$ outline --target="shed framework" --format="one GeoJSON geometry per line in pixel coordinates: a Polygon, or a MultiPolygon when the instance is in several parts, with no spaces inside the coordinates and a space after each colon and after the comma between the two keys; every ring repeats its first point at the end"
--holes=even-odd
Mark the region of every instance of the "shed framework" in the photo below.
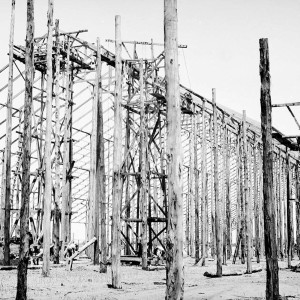
{"type": "MultiPolygon", "coordinates": [[[[54,42],[52,59],[54,87],[51,143],[52,183],[52,230],[63,244],[72,241],[72,223],[85,223],[86,240],[92,239],[101,221],[104,225],[100,231],[109,247],[112,237],[111,225],[112,205],[114,125],[115,54],[104,47],[86,41],[81,37],[84,30],[65,32],[57,27],[53,34],[54,42]],[[101,206],[92,194],[91,171],[95,163],[91,154],[94,121],[93,102],[97,94],[97,57],[101,59],[101,96],[103,127],[105,175],[105,197],[99,201],[106,206],[101,206]],[[95,220],[94,210],[101,209],[101,218],[95,220]],[[54,222],[57,215],[59,222],[54,222]]],[[[253,242],[258,260],[263,250],[262,193],[262,150],[260,125],[248,118],[220,105],[216,106],[216,123],[214,119],[212,101],[181,85],[180,89],[181,101],[181,142],[183,149],[183,183],[185,242],[185,249],[188,254],[205,263],[205,257],[216,254],[216,226],[220,228],[224,262],[233,255],[232,248],[241,233],[241,258],[245,260],[246,246],[253,242]],[[215,197],[220,205],[220,224],[215,222],[215,197]],[[215,132],[217,143],[215,147],[213,136],[215,132]],[[213,175],[217,165],[219,173],[213,175]],[[219,192],[215,196],[216,184],[219,192]]],[[[122,129],[118,134],[122,142],[121,195],[121,232],[122,254],[136,255],[143,244],[143,258],[158,245],[164,248],[168,206],[166,140],[166,107],[164,69],[164,53],[159,44],[134,42],[122,42],[122,99],[121,103],[122,129]],[[146,58],[139,55],[140,46],[150,54],[146,58]]],[[[295,236],[299,250],[299,175],[298,144],[274,129],[273,151],[275,156],[274,170],[277,235],[280,257],[293,254],[289,252],[295,236]]],[[[45,180],[45,144],[46,120],[45,116],[47,35],[35,38],[34,55],[34,95],[32,107],[31,189],[30,210],[31,230],[36,240],[42,233],[45,180]]],[[[25,47],[13,45],[13,69],[12,158],[10,213],[10,236],[18,235],[17,226],[19,215],[21,191],[20,186],[23,151],[22,147],[24,114],[23,109],[25,47]]],[[[1,93],[0,108],[0,149],[4,153],[6,131],[6,108],[5,95],[7,91],[8,65],[0,70],[1,93]]],[[[3,236],[5,203],[1,183],[1,234],[3,236]]],[[[95,257],[93,249],[88,252],[91,257],[95,257]]],[[[5,162],[2,154],[2,170],[5,162]]],[[[1,182],[6,175],[2,171],[1,182]]]]}

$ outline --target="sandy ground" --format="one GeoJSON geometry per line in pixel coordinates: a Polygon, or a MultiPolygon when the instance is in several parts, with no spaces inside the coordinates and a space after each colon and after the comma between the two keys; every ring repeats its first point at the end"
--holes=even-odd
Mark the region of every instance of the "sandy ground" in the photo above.
{"type": "MultiPolygon", "coordinates": [[[[138,266],[121,266],[122,280],[122,289],[118,290],[112,289],[107,286],[111,283],[111,271],[109,266],[107,274],[99,274],[97,266],[93,266],[88,260],[81,259],[74,262],[73,271],[67,271],[65,267],[51,267],[51,276],[47,278],[41,277],[41,269],[33,269],[28,271],[28,299],[90,299],[104,299],[108,300],[117,299],[139,299],[147,300],[164,299],[165,287],[165,271],[164,267],[152,267],[152,271],[144,271],[138,266]]],[[[265,292],[265,286],[266,274],[264,261],[260,265],[264,271],[248,275],[234,276],[218,278],[208,278],[203,275],[205,271],[213,272],[216,270],[215,261],[209,261],[206,267],[194,266],[194,260],[190,258],[185,258],[185,290],[184,299],[263,299],[265,292]]],[[[279,262],[280,270],[280,294],[288,299],[300,299],[300,273],[296,273],[286,269],[286,262],[279,262]]],[[[0,299],[15,299],[16,290],[17,270],[6,271],[2,270],[0,273],[0,299]]],[[[228,262],[228,265],[223,267],[224,270],[246,270],[246,265],[241,265],[238,261],[235,266],[228,262]]],[[[258,268],[257,263],[253,261],[253,267],[258,268]]],[[[293,265],[299,264],[299,261],[294,260],[293,265]]]]}

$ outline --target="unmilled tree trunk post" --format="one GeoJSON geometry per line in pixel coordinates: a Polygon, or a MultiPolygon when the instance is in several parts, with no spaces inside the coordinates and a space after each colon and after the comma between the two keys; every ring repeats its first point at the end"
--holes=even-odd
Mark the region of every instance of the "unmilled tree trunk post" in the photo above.
{"type": "MultiPolygon", "coordinates": [[[[97,190],[96,194],[100,201],[100,242],[98,239],[98,244],[100,247],[100,273],[107,273],[107,250],[106,227],[106,195],[105,182],[106,178],[105,173],[105,167],[104,144],[103,120],[102,89],[102,77],[101,70],[102,66],[101,55],[101,49],[100,40],[98,37],[97,42],[97,48],[96,81],[96,97],[98,102],[97,113],[97,157],[96,170],[97,190]]],[[[99,255],[98,251],[96,251],[96,255],[99,255]]]]}
{"type": "Polygon", "coordinates": [[[60,106],[59,91],[60,87],[59,83],[60,67],[60,58],[59,60],[60,52],[59,25],[59,20],[56,20],[55,24],[56,44],[55,67],[55,78],[54,82],[55,88],[55,202],[53,222],[53,229],[54,251],[54,257],[53,262],[58,265],[59,261],[59,249],[60,245],[59,241],[60,233],[60,161],[59,163],[60,155],[60,106]]]}
{"type": "MultiPolygon", "coordinates": [[[[195,170],[194,161],[195,163],[194,156],[195,156],[194,149],[195,140],[194,139],[194,126],[192,125],[190,134],[189,145],[190,158],[189,161],[189,193],[188,193],[190,200],[190,253],[191,257],[195,257],[195,187],[194,168],[195,170]]],[[[193,121],[195,117],[193,114],[191,117],[192,124],[195,122],[193,121]]]]}
{"type": "Polygon", "coordinates": [[[67,218],[68,198],[68,172],[70,163],[69,158],[69,151],[70,143],[69,145],[70,133],[70,128],[71,111],[70,90],[70,82],[71,78],[70,75],[71,71],[70,60],[70,42],[68,38],[67,42],[67,46],[66,69],[66,91],[65,95],[66,95],[65,105],[64,128],[64,134],[63,143],[64,147],[63,154],[63,158],[62,181],[62,193],[61,216],[61,246],[60,259],[64,261],[64,252],[68,237],[67,222],[68,222],[67,218]]]}
{"type": "Polygon", "coordinates": [[[114,137],[113,160],[113,188],[112,211],[112,287],[117,289],[121,288],[120,267],[120,252],[121,248],[120,239],[120,218],[121,192],[121,178],[122,148],[122,113],[121,109],[122,91],[122,66],[121,51],[122,47],[121,36],[121,17],[116,15],[115,20],[115,75],[114,120],[114,137]]]}
{"type": "Polygon", "coordinates": [[[164,0],[164,34],[165,56],[165,69],[167,112],[167,153],[168,179],[168,191],[169,205],[167,223],[166,256],[166,299],[178,300],[183,298],[184,287],[183,264],[183,218],[182,183],[182,167],[181,132],[181,116],[178,65],[177,17],[177,0],[164,0]]]}
{"type": "Polygon", "coordinates": [[[256,135],[255,138],[253,151],[254,161],[253,173],[254,171],[254,216],[255,222],[254,220],[255,226],[255,248],[256,254],[255,252],[257,263],[260,263],[260,236],[259,219],[260,215],[259,210],[259,200],[260,202],[258,195],[259,195],[258,190],[258,182],[257,178],[258,174],[257,157],[257,152],[256,150],[257,146],[256,135]]]}
{"type": "Polygon", "coordinates": [[[287,194],[286,198],[287,204],[287,233],[286,231],[287,237],[287,250],[288,264],[288,268],[291,268],[292,252],[292,224],[291,220],[292,210],[292,204],[290,200],[290,184],[291,172],[290,167],[291,169],[290,163],[289,152],[287,148],[286,151],[286,190],[287,194]]]}
{"type": "Polygon", "coordinates": [[[207,183],[207,158],[206,137],[206,132],[205,111],[205,101],[203,101],[202,108],[202,153],[201,151],[202,175],[201,179],[202,181],[202,192],[201,219],[201,225],[202,233],[201,231],[202,241],[202,266],[205,266],[205,259],[207,255],[207,235],[206,237],[208,224],[207,215],[208,208],[207,183]]]}
{"type": "Polygon", "coordinates": [[[51,207],[52,190],[51,149],[51,141],[52,119],[52,93],[53,71],[52,55],[53,41],[52,34],[53,36],[53,0],[48,0],[48,20],[47,55],[47,87],[46,110],[46,124],[45,147],[45,178],[44,203],[43,230],[43,261],[42,274],[45,278],[49,276],[50,268],[50,251],[51,233],[50,229],[51,207]]]}
{"type": "Polygon", "coordinates": [[[226,161],[226,241],[223,242],[226,243],[227,247],[227,259],[231,259],[230,258],[232,254],[232,233],[231,222],[232,218],[231,215],[231,208],[230,187],[230,163],[231,143],[231,137],[227,125],[225,129],[226,131],[226,161]]]}
{"type": "Polygon", "coordinates": [[[199,115],[198,114],[194,116],[194,125],[193,123],[194,131],[194,168],[193,173],[194,171],[195,186],[195,190],[194,188],[195,194],[195,244],[195,263],[198,263],[200,259],[200,242],[199,221],[199,176],[198,165],[197,144],[197,136],[198,128],[197,124],[198,124],[199,115]]]}
{"type": "Polygon", "coordinates": [[[212,92],[213,115],[213,137],[214,145],[213,143],[214,161],[214,187],[215,209],[215,230],[216,244],[217,266],[217,270],[216,275],[221,278],[222,275],[222,243],[221,236],[222,232],[221,227],[221,202],[219,192],[219,183],[218,160],[218,133],[217,118],[216,95],[215,89],[213,89],[212,92]]]}
{"type": "Polygon", "coordinates": [[[279,288],[278,265],[275,225],[275,215],[273,199],[273,178],[272,174],[273,170],[273,160],[272,137],[271,97],[270,92],[269,54],[268,45],[268,39],[259,39],[260,47],[260,66],[261,88],[261,94],[260,98],[261,108],[261,124],[263,148],[263,183],[264,205],[264,222],[265,242],[266,264],[267,271],[266,274],[266,300],[279,299],[279,288]]]}
{"type": "Polygon", "coordinates": [[[252,238],[250,220],[250,213],[249,181],[248,163],[247,159],[248,155],[248,151],[249,151],[247,142],[246,119],[246,112],[244,109],[243,114],[243,149],[244,175],[244,184],[245,206],[245,227],[247,247],[247,273],[250,274],[252,273],[251,251],[252,238]]]}
{"type": "Polygon", "coordinates": [[[144,93],[143,62],[144,61],[140,60],[140,70],[139,68],[140,76],[140,106],[141,104],[140,113],[140,149],[141,181],[140,190],[141,212],[141,217],[142,221],[141,232],[142,256],[142,269],[147,270],[148,265],[147,262],[147,197],[147,189],[146,166],[147,162],[146,157],[147,140],[146,123],[145,108],[144,97],[144,93]]]}
{"type": "Polygon", "coordinates": [[[245,262],[245,256],[246,238],[245,234],[246,230],[245,221],[245,197],[246,199],[245,184],[244,177],[245,173],[244,171],[245,167],[244,158],[245,160],[244,146],[243,148],[244,143],[243,141],[244,137],[245,121],[243,118],[242,123],[242,132],[240,152],[240,161],[241,159],[240,166],[240,174],[239,172],[240,178],[240,207],[241,215],[240,213],[241,229],[241,263],[244,264],[245,262]]]}
{"type": "Polygon", "coordinates": [[[31,147],[32,111],[33,90],[34,68],[34,55],[33,57],[34,49],[34,0],[27,0],[27,26],[25,56],[25,90],[24,113],[23,146],[22,175],[22,185],[21,189],[22,193],[20,217],[20,245],[18,269],[16,300],[27,300],[27,271],[29,256],[28,257],[29,245],[29,212],[30,190],[30,169],[31,147]]]}
{"type": "MultiPolygon", "coordinates": [[[[15,12],[15,0],[12,0],[11,13],[10,33],[9,44],[9,64],[8,87],[7,106],[6,123],[6,127],[4,159],[3,190],[2,196],[4,199],[5,206],[4,217],[4,262],[3,260],[4,265],[10,265],[10,231],[11,197],[11,155],[12,133],[12,111],[13,89],[13,52],[14,34],[15,12]]],[[[4,214],[2,211],[3,207],[0,207],[1,211],[0,216],[4,214]]],[[[1,227],[2,219],[0,225],[1,227]]]]}

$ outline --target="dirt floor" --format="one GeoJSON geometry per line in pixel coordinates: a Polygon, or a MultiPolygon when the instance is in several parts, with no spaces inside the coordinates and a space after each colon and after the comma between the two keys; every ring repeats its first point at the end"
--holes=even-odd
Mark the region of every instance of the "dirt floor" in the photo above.
{"type": "MultiPolygon", "coordinates": [[[[41,277],[41,269],[30,269],[28,272],[28,299],[90,299],[104,299],[108,300],[117,299],[139,299],[147,300],[164,299],[165,287],[165,270],[163,266],[151,267],[151,271],[144,271],[138,266],[121,266],[122,278],[122,289],[118,290],[112,289],[107,286],[111,283],[111,271],[109,266],[108,274],[99,274],[97,266],[91,265],[90,261],[83,258],[74,262],[73,271],[67,271],[64,266],[56,266],[51,268],[51,276],[47,278],[41,277]]],[[[204,272],[215,272],[215,261],[208,261],[207,267],[194,266],[194,260],[190,258],[185,258],[185,289],[184,299],[263,299],[265,292],[265,283],[266,277],[264,260],[258,267],[257,262],[253,262],[254,270],[261,266],[263,271],[248,275],[221,277],[223,278],[208,278],[203,276],[204,272]]],[[[300,273],[296,273],[286,269],[286,262],[279,262],[280,270],[280,293],[284,299],[300,299],[300,273]]],[[[17,270],[0,270],[0,299],[15,299],[17,274],[17,270]]],[[[228,262],[228,265],[223,267],[224,272],[233,271],[246,271],[246,265],[241,265],[239,261],[235,266],[228,262]]],[[[294,260],[293,265],[299,264],[299,261],[294,260]]]]}

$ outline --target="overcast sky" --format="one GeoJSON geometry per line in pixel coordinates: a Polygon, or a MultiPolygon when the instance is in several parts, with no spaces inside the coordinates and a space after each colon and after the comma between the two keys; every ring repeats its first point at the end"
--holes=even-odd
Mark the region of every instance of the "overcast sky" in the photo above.
{"type": "MultiPolygon", "coordinates": [[[[180,77],[183,84],[206,97],[211,99],[211,88],[217,88],[217,102],[240,112],[245,109],[248,116],[260,121],[259,40],[262,36],[269,39],[272,88],[272,103],[299,101],[300,89],[300,1],[294,0],[283,1],[277,0],[178,0],[178,14],[179,42],[188,45],[188,49],[180,50],[180,77]]],[[[98,35],[102,39],[104,46],[113,50],[113,46],[104,42],[106,38],[114,39],[114,16],[118,14],[122,16],[122,38],[126,40],[149,41],[152,37],[155,42],[163,42],[163,0],[55,0],[54,5],[54,12],[55,18],[59,18],[61,30],[70,31],[88,28],[88,33],[83,33],[81,37],[93,43],[98,35]]],[[[0,9],[1,41],[0,54],[0,68],[7,63],[10,15],[10,0],[1,0],[0,9]]],[[[26,0],[16,0],[16,8],[15,43],[24,45],[26,26],[26,0]]],[[[283,108],[274,110],[274,125],[287,134],[299,133],[292,119],[283,108]]],[[[35,0],[36,36],[46,33],[47,11],[47,0],[35,0]]],[[[295,111],[300,121],[300,109],[295,111]]]]}

